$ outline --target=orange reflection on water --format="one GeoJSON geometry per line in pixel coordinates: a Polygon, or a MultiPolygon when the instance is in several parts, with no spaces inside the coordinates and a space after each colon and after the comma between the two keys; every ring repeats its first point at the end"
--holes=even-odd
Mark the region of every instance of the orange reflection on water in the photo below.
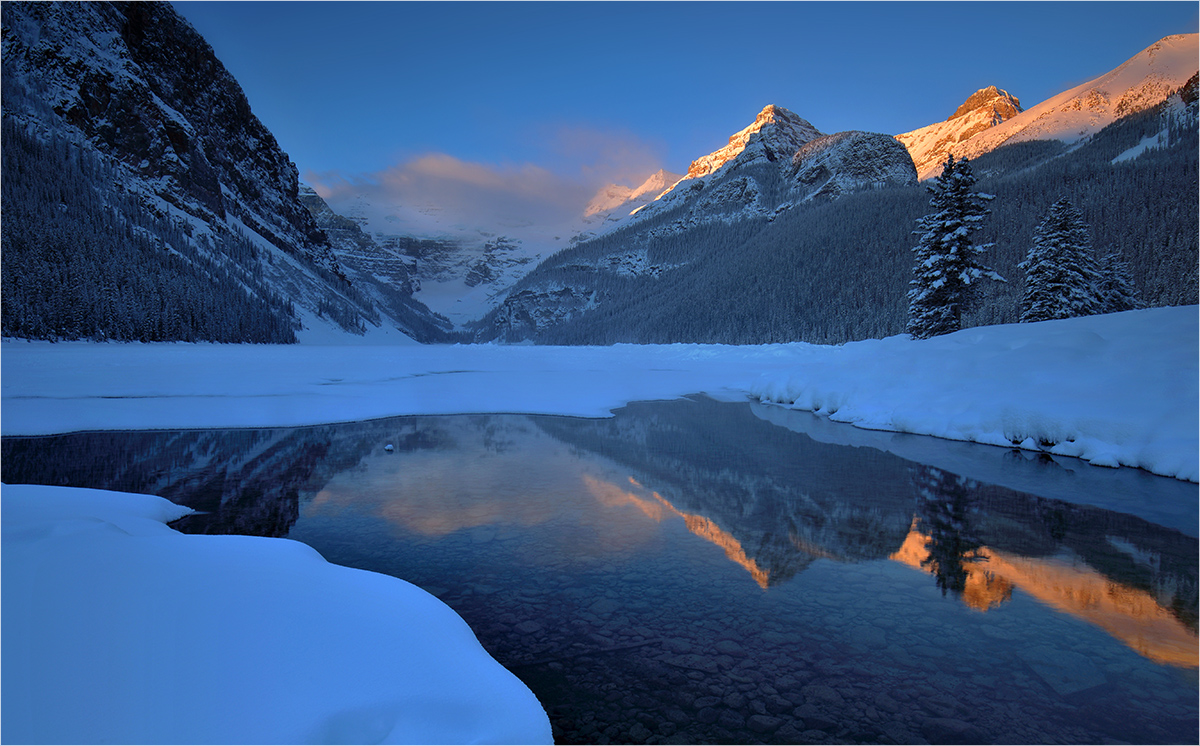
{"type": "MultiPolygon", "coordinates": [[[[983,559],[968,563],[966,584],[962,592],[963,601],[970,607],[981,611],[985,611],[1006,601],[1011,597],[1013,583],[1004,577],[982,569],[983,559]]],[[[927,544],[931,538],[916,530],[917,521],[914,519],[913,525],[899,549],[888,558],[919,569],[927,569],[922,564],[929,555],[927,544]]],[[[978,555],[982,555],[985,549],[981,548],[978,555]]]]}
{"type": "MultiPolygon", "coordinates": [[[[671,515],[681,517],[690,532],[722,548],[728,558],[748,571],[757,584],[764,589],[768,588],[769,571],[759,567],[754,559],[747,555],[738,540],[706,517],[680,511],[658,493],[653,491],[649,500],[619,486],[584,475],[583,479],[588,489],[602,504],[612,507],[627,504],[636,506],[649,517],[658,522],[671,515]]],[[[628,481],[635,489],[646,490],[631,476],[628,481]]]]}
{"type": "MultiPolygon", "coordinates": [[[[612,508],[624,505],[632,505],[656,522],[661,522],[668,513],[661,498],[655,501],[645,499],[617,485],[602,480],[585,473],[582,478],[587,489],[603,506],[612,508]]],[[[630,482],[640,488],[636,481],[630,478],[630,482]]],[[[654,497],[659,497],[655,492],[654,497]]]]}
{"type": "MultiPolygon", "coordinates": [[[[1198,636],[1166,609],[1148,592],[1113,581],[1091,567],[1050,559],[1028,558],[981,547],[978,561],[965,564],[969,579],[962,599],[971,607],[984,611],[1009,598],[1012,588],[1018,588],[1048,605],[1098,626],[1140,654],[1157,662],[1180,667],[1197,668],[1198,636]]],[[[917,568],[928,555],[926,546],[931,538],[918,532],[915,521],[903,544],[890,558],[917,568]]]]}

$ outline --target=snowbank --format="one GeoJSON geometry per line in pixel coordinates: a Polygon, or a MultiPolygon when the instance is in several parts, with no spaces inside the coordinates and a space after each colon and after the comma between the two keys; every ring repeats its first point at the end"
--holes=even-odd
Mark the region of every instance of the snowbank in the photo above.
{"type": "Polygon", "coordinates": [[[669,399],[702,392],[722,398],[747,396],[814,411],[863,428],[920,434],[1077,456],[1096,464],[1137,466],[1159,474],[1197,482],[1198,323],[1196,306],[1154,309],[1060,321],[976,328],[922,342],[899,337],[833,346],[797,344],[758,346],[684,345],[555,348],[487,345],[398,347],[47,343],[3,343],[0,432],[9,436],[113,429],[293,426],[412,414],[513,413],[603,416],[631,401],[669,399]]]}
{"type": "Polygon", "coordinates": [[[828,415],[830,419],[868,429],[911,433],[1075,456],[1101,466],[1136,466],[1158,474],[1196,482],[1200,476],[1198,465],[1198,336],[1197,307],[1155,309],[1040,323],[981,327],[919,342],[903,337],[857,342],[840,347],[797,350],[792,371],[766,374],[749,390],[760,399],[828,415]]]}
{"type": "Polygon", "coordinates": [[[288,540],[238,536],[184,536],[163,524],[189,511],[156,497],[53,487],[4,486],[2,496],[3,742],[115,743],[551,743],[548,718],[531,691],[485,653],[463,620],[433,596],[397,578],[328,564],[308,546],[288,540]]]}
{"type": "Polygon", "coordinates": [[[5,435],[31,435],[93,430],[295,426],[403,415],[478,413],[517,413],[604,417],[631,401],[675,398],[688,394],[737,390],[739,399],[759,375],[789,361],[788,345],[768,347],[697,345],[586,347],[552,347],[477,345],[380,347],[369,346],[51,343],[5,342],[2,347],[0,430],[5,435]]]}

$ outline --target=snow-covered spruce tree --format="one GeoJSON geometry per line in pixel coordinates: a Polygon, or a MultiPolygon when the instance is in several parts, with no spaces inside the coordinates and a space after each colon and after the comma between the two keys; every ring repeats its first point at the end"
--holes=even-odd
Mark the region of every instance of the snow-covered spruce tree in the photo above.
{"type": "Polygon", "coordinates": [[[1088,230],[1080,212],[1064,196],[1054,203],[1046,217],[1034,231],[1033,241],[1025,260],[1017,266],[1026,272],[1020,322],[1029,322],[1085,316],[1101,312],[1100,274],[1094,258],[1088,230]]]}
{"type": "Polygon", "coordinates": [[[989,213],[986,204],[993,196],[971,191],[975,181],[967,159],[956,161],[951,154],[933,185],[928,188],[935,211],[919,219],[914,234],[920,236],[918,245],[913,248],[915,255],[914,277],[910,282],[907,332],[919,340],[957,331],[961,328],[963,314],[971,299],[972,284],[985,277],[1003,282],[1004,278],[980,262],[981,255],[992,244],[974,245],[970,237],[989,213]]]}
{"type": "Polygon", "coordinates": [[[1101,257],[1099,264],[1100,279],[1098,287],[1101,305],[1100,313],[1112,313],[1144,307],[1138,297],[1130,276],[1129,266],[1119,251],[1112,251],[1101,257]]]}

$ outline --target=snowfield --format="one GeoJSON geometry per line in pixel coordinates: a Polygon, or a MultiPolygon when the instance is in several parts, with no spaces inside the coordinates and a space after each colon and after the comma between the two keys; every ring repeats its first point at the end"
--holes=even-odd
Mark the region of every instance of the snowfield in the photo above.
{"type": "Polygon", "coordinates": [[[428,593],[394,577],[328,564],[309,546],[288,540],[240,536],[187,536],[163,524],[191,511],[158,497],[55,487],[5,486],[3,492],[3,741],[21,743],[552,743],[549,720],[533,693],[485,652],[461,617],[428,593]]]}
{"type": "Polygon", "coordinates": [[[803,343],[760,346],[686,345],[587,347],[540,347],[485,345],[427,346],[369,346],[49,343],[7,342],[2,346],[0,434],[29,435],[91,430],[295,426],[411,414],[520,413],[601,417],[631,401],[675,398],[701,392],[723,398],[748,396],[820,413],[862,428],[919,434],[1075,456],[1102,466],[1132,466],[1179,479],[1198,481],[1198,337],[1197,306],[1153,309],[1048,322],[975,328],[920,342],[901,336],[828,347],[803,343]]]}
{"type": "MultiPolygon", "coordinates": [[[[1198,482],[1198,390],[1200,383],[1198,308],[1192,305],[1039,323],[976,328],[920,342],[902,336],[829,347],[801,343],[750,347],[688,345],[563,348],[504,346],[291,346],[5,342],[0,348],[0,432],[7,436],[112,429],[293,426],[407,414],[522,413],[603,416],[628,402],[706,393],[726,400],[751,398],[818,413],[869,430],[913,433],[1074,456],[1105,466],[1133,466],[1182,480],[1198,482]]],[[[163,524],[187,511],[158,498],[87,490],[6,485],[3,489],[3,741],[22,742],[551,742],[548,718],[528,689],[489,657],[456,613],[422,590],[391,577],[329,565],[307,546],[287,540],[234,536],[183,536],[163,524]]]]}

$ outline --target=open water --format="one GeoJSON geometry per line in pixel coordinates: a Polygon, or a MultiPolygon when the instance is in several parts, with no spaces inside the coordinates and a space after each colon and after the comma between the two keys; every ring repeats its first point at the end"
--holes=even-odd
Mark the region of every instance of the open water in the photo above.
{"type": "Polygon", "coordinates": [[[425,588],[460,613],[489,652],[530,686],[549,713],[559,743],[1197,743],[1197,486],[1132,470],[1105,470],[1070,459],[910,436],[866,432],[781,408],[698,399],[630,405],[604,420],[512,415],[397,418],[308,428],[99,433],[2,440],[1,478],[7,483],[65,484],[158,494],[202,511],[175,524],[183,531],[287,536],[310,544],[331,562],[392,574],[425,588]]]}

